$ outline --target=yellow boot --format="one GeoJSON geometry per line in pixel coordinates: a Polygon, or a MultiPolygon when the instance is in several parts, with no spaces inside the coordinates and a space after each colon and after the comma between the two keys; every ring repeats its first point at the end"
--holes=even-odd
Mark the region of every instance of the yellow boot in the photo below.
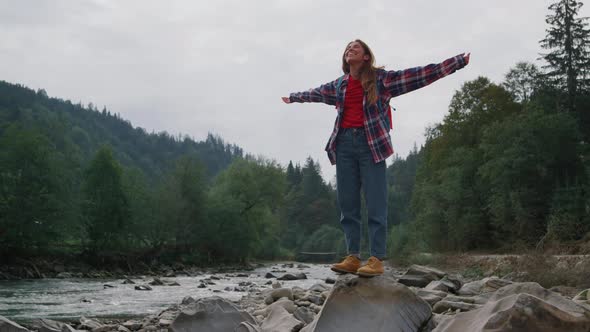
{"type": "Polygon", "coordinates": [[[335,264],[332,265],[331,270],[335,272],[342,273],[356,273],[359,268],[361,264],[361,262],[359,258],[353,255],[348,255],[342,262],[335,264]]]}
{"type": "Polygon", "coordinates": [[[382,275],[384,272],[383,264],[381,260],[374,256],[371,256],[368,260],[367,264],[361,267],[356,271],[359,276],[368,277],[372,277],[382,275]]]}

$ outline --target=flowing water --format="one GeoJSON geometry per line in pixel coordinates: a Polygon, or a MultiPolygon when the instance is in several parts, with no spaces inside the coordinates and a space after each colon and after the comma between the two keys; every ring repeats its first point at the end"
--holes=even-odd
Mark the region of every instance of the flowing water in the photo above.
{"type": "MultiPolygon", "coordinates": [[[[160,278],[166,282],[178,282],[181,286],[151,286],[153,291],[140,291],[133,289],[137,285],[146,284],[154,279],[150,277],[132,280],[137,284],[122,284],[123,279],[44,279],[9,281],[0,281],[0,315],[16,321],[26,321],[37,318],[62,319],[76,319],[81,316],[92,317],[127,318],[156,314],[174,304],[180,303],[184,297],[190,296],[196,299],[211,296],[219,296],[237,302],[246,292],[233,290],[241,282],[250,282],[258,289],[271,288],[266,283],[272,279],[265,279],[265,273],[270,272],[278,277],[286,273],[305,273],[308,279],[292,281],[280,281],[286,287],[298,286],[306,289],[317,283],[323,283],[327,277],[334,277],[327,264],[307,264],[299,269],[297,262],[291,267],[279,264],[265,266],[249,271],[200,275],[195,277],[186,277],[160,278]],[[198,288],[202,280],[212,276],[219,277],[221,280],[212,280],[216,285],[209,285],[205,288],[198,288]],[[240,273],[247,274],[249,277],[236,277],[240,273]],[[105,283],[113,287],[104,287],[105,283]],[[225,290],[229,286],[232,291],[225,290]]],[[[246,290],[250,287],[240,287],[246,290]]]]}

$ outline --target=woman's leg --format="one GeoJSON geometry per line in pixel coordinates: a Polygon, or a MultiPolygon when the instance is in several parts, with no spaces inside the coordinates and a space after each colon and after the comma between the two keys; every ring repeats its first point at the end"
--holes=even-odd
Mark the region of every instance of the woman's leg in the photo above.
{"type": "Polygon", "coordinates": [[[361,221],[360,190],[360,174],[358,156],[358,146],[357,129],[341,129],[337,140],[336,153],[336,160],[337,194],[338,202],[341,212],[341,216],[340,221],[344,231],[346,240],[348,254],[353,255],[360,256],[361,221]]]}
{"type": "Polygon", "coordinates": [[[374,163],[372,155],[367,144],[365,149],[361,154],[359,162],[360,174],[366,202],[368,218],[368,226],[370,245],[370,255],[382,260],[386,255],[387,219],[387,194],[386,165],[385,161],[374,163]]]}

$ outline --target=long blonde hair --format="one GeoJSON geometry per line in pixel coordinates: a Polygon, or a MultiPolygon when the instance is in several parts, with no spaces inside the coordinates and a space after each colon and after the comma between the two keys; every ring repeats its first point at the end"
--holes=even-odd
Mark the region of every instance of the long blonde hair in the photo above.
{"type": "Polygon", "coordinates": [[[362,47],[364,51],[365,55],[369,55],[370,59],[364,62],[361,68],[360,73],[360,80],[363,88],[367,93],[367,99],[370,104],[376,103],[377,99],[376,76],[376,71],[383,67],[375,67],[375,58],[371,50],[367,44],[360,39],[356,39],[348,43],[342,56],[342,69],[345,74],[350,74],[350,65],[347,63],[345,58],[346,50],[350,44],[354,42],[358,42],[362,47]]]}

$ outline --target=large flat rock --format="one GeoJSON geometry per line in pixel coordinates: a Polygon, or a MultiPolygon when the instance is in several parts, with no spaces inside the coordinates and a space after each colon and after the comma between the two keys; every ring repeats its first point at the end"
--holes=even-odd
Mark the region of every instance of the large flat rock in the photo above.
{"type": "Polygon", "coordinates": [[[467,312],[458,314],[441,322],[434,331],[439,332],[462,332],[466,331],[479,332],[489,331],[550,332],[585,332],[590,331],[590,310],[558,294],[545,289],[536,283],[515,283],[498,289],[483,307],[467,312]]]}
{"type": "Polygon", "coordinates": [[[348,275],[338,280],[320,312],[312,323],[305,327],[301,332],[342,332],[351,331],[372,332],[391,331],[408,332],[419,331],[421,327],[427,326],[432,314],[429,304],[416,295],[406,286],[396,282],[391,277],[383,276],[372,278],[360,278],[348,275]]]}

